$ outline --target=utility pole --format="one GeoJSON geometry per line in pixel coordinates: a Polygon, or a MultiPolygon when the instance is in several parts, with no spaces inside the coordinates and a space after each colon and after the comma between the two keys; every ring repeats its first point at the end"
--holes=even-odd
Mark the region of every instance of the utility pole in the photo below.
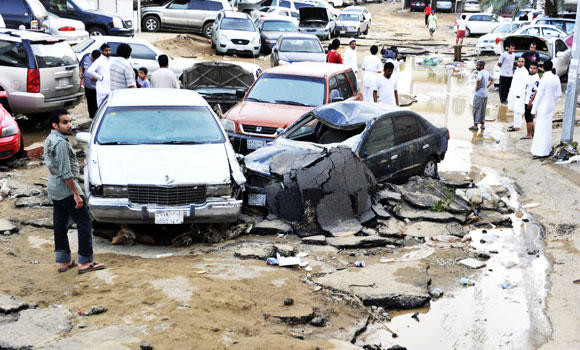
{"type": "MultiPolygon", "coordinates": [[[[572,57],[569,66],[564,117],[562,127],[561,142],[571,143],[573,140],[577,101],[578,89],[578,75],[580,55],[580,47],[579,42],[580,30],[580,26],[576,24],[574,31],[574,38],[572,48],[572,57]]],[[[577,2],[576,23],[580,23],[580,0],[577,2]]]]}

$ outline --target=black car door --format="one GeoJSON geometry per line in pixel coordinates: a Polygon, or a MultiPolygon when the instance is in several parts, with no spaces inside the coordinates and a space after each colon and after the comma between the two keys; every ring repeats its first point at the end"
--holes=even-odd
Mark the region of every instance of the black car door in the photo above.
{"type": "Polygon", "coordinates": [[[393,121],[391,117],[385,117],[376,121],[363,142],[361,149],[361,155],[366,164],[380,182],[381,181],[392,177],[396,177],[399,171],[400,157],[399,147],[395,147],[395,139],[393,121]]]}
{"type": "Polygon", "coordinates": [[[423,161],[422,158],[423,148],[422,139],[420,138],[419,127],[415,115],[409,112],[405,112],[394,117],[395,141],[396,146],[400,148],[400,164],[401,172],[408,174],[415,171],[417,167],[421,165],[423,161]]]}

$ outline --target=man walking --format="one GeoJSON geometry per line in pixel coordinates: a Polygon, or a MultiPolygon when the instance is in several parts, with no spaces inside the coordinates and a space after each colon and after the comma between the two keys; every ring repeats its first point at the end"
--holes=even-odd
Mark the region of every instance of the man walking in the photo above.
{"type": "Polygon", "coordinates": [[[136,79],[134,71],[129,61],[132,49],[127,43],[121,43],[117,49],[117,57],[113,59],[110,66],[111,91],[121,89],[132,88],[136,88],[136,79]]]}
{"type": "Polygon", "coordinates": [[[536,158],[546,157],[551,153],[552,131],[552,119],[554,114],[555,102],[562,94],[560,80],[558,76],[552,73],[553,64],[551,60],[548,60],[543,63],[544,73],[541,79],[535,96],[531,113],[536,117],[536,124],[531,149],[532,155],[536,158]]]}
{"type": "Polygon", "coordinates": [[[433,38],[433,35],[437,28],[437,20],[438,20],[434,10],[432,10],[430,15],[428,18],[428,25],[430,38],[433,38]]]}
{"type": "Polygon", "coordinates": [[[53,219],[56,260],[59,272],[64,272],[74,267],[75,263],[72,257],[67,234],[70,217],[77,224],[78,238],[78,273],[80,274],[105,268],[105,264],[93,262],[92,235],[92,228],[90,215],[86,205],[81,187],[78,182],[79,174],[79,166],[76,155],[66,137],[71,134],[72,130],[71,118],[66,110],[61,109],[51,112],[50,121],[52,128],[51,132],[45,141],[44,148],[45,163],[49,170],[49,174],[47,190],[49,199],[53,200],[53,219]]]}
{"type": "Polygon", "coordinates": [[[376,84],[376,89],[373,93],[374,101],[379,102],[386,105],[398,106],[399,103],[396,78],[393,75],[394,65],[388,61],[384,66],[383,72],[383,76],[378,76],[376,84]]]}
{"type": "Polygon", "coordinates": [[[361,69],[366,72],[368,71],[376,73],[376,72],[380,72],[382,69],[382,64],[381,59],[377,54],[379,50],[377,45],[372,45],[370,48],[370,52],[371,54],[366,56],[363,60],[363,62],[361,66],[361,69]]]}
{"type": "Polygon", "coordinates": [[[85,91],[85,96],[87,101],[87,105],[89,116],[92,120],[98,108],[97,102],[96,91],[96,86],[95,82],[87,73],[88,68],[101,56],[101,52],[97,50],[93,50],[90,54],[87,53],[82,59],[80,63],[80,70],[83,77],[83,84],[85,91]]]}
{"type": "Polygon", "coordinates": [[[497,64],[500,68],[499,96],[501,104],[506,104],[508,95],[512,80],[513,74],[513,65],[515,58],[514,52],[515,46],[510,43],[508,51],[502,53],[499,59],[497,64]]]}
{"type": "Polygon", "coordinates": [[[467,25],[466,21],[460,16],[457,20],[457,25],[456,42],[455,46],[456,45],[462,46],[464,37],[466,33],[467,25]]]}
{"type": "Polygon", "coordinates": [[[529,51],[523,53],[521,57],[525,58],[525,66],[529,71],[530,65],[531,63],[535,63],[538,64],[540,60],[540,56],[539,55],[536,51],[536,43],[532,42],[529,47],[529,51]]]}
{"type": "Polygon", "coordinates": [[[151,76],[151,88],[179,88],[179,84],[175,75],[168,67],[169,63],[168,55],[163,54],[158,57],[158,61],[160,68],[154,72],[151,76]]]}
{"type": "Polygon", "coordinates": [[[87,72],[92,80],[97,82],[96,83],[97,105],[99,106],[105,98],[109,95],[110,91],[110,55],[111,51],[109,45],[105,43],[100,48],[101,52],[101,56],[90,66],[87,72]]]}
{"type": "Polygon", "coordinates": [[[525,67],[525,58],[520,57],[517,63],[517,67],[514,73],[513,78],[508,96],[508,108],[513,111],[513,126],[509,127],[507,131],[510,132],[519,131],[521,127],[523,115],[525,111],[525,96],[526,86],[529,80],[529,75],[528,71],[525,67]]]}
{"type": "Polygon", "coordinates": [[[356,47],[356,40],[352,39],[349,43],[349,44],[344,53],[343,61],[343,65],[344,64],[352,68],[352,69],[355,74],[358,73],[358,61],[356,47]]]}
{"type": "Polygon", "coordinates": [[[488,89],[493,83],[493,78],[490,79],[490,75],[488,71],[484,69],[485,65],[485,62],[480,60],[476,64],[476,70],[478,71],[476,79],[476,85],[474,97],[473,102],[473,114],[474,124],[468,129],[474,131],[478,131],[478,124],[481,125],[481,130],[485,129],[484,122],[485,124],[485,117],[487,105],[488,93],[488,89]]]}
{"type": "Polygon", "coordinates": [[[532,139],[534,135],[534,127],[533,116],[531,112],[535,94],[539,85],[540,78],[538,74],[538,63],[533,62],[530,63],[529,72],[528,82],[526,87],[525,108],[525,119],[526,121],[527,135],[521,139],[532,139]]]}
{"type": "Polygon", "coordinates": [[[428,3],[425,8],[424,10],[425,18],[425,27],[429,26],[428,25],[428,19],[431,14],[432,10],[431,5],[432,4],[428,3]]]}

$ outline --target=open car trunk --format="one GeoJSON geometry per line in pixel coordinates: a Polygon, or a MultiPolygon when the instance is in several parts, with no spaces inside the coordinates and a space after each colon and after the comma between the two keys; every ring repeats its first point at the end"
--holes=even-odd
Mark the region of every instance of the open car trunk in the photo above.
{"type": "Polygon", "coordinates": [[[246,91],[251,87],[255,80],[253,72],[247,70],[236,64],[224,62],[211,61],[197,63],[183,72],[183,86],[187,89],[193,90],[201,94],[212,108],[219,104],[223,112],[225,112],[242,99],[235,91],[241,90],[246,91]]]}
{"type": "Polygon", "coordinates": [[[504,38],[502,47],[503,51],[507,51],[512,43],[515,47],[515,52],[524,52],[529,50],[530,45],[532,42],[536,43],[536,48],[538,53],[542,53],[550,55],[550,50],[548,41],[544,39],[535,36],[523,35],[511,35],[504,38]]]}
{"type": "Polygon", "coordinates": [[[329,20],[328,15],[326,8],[318,7],[303,7],[299,9],[300,14],[300,18],[299,27],[324,27],[328,24],[329,20]]]}

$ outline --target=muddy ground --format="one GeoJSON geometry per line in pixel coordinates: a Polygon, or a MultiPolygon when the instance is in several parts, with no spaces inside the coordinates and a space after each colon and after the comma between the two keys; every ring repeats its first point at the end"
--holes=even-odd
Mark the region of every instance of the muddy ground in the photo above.
{"type": "MultiPolygon", "coordinates": [[[[17,219],[19,233],[0,237],[1,294],[14,296],[42,310],[53,310],[55,304],[72,312],[64,316],[63,326],[39,340],[32,336],[35,327],[12,328],[16,343],[57,348],[136,348],[147,343],[158,349],[223,349],[349,349],[372,343],[387,348],[397,343],[410,349],[493,348],[518,349],[572,349],[580,344],[579,298],[577,265],[580,252],[578,195],[580,187],[578,164],[556,165],[552,160],[533,161],[529,154],[530,141],[519,140],[520,134],[504,132],[512,119],[497,107],[497,92],[491,92],[486,133],[469,133],[472,77],[469,69],[456,71],[451,78],[445,69],[418,69],[408,61],[400,79],[401,91],[418,97],[412,108],[433,122],[449,127],[452,136],[449,151],[439,170],[471,173],[477,186],[503,185],[511,191],[513,228],[462,226],[472,242],[428,245],[429,237],[457,232],[446,224],[416,221],[409,224],[396,220],[397,230],[406,237],[405,247],[381,246],[368,248],[338,249],[330,245],[307,245],[294,235],[245,235],[217,244],[196,243],[188,247],[142,244],[113,246],[108,239],[94,237],[96,258],[107,263],[107,270],[79,276],[74,270],[58,275],[53,261],[52,230],[22,223],[46,218],[42,224],[50,223],[51,208],[43,207],[15,209],[16,198],[0,200],[0,219],[17,219]],[[438,287],[444,294],[421,308],[380,310],[362,305],[358,297],[339,291],[337,285],[322,279],[344,273],[348,291],[376,291],[373,285],[387,280],[386,291],[396,285],[409,294],[427,295],[438,287]],[[306,253],[312,272],[305,268],[283,268],[267,265],[264,256],[274,247],[306,253]],[[488,265],[475,271],[457,263],[470,255],[488,265]],[[76,312],[88,312],[92,306],[105,306],[108,312],[84,317],[76,312]],[[309,324],[314,316],[323,316],[322,328],[309,324]],[[364,326],[371,315],[368,327],[350,344],[357,331],[364,326]],[[365,271],[377,274],[370,283],[363,278],[365,271]],[[461,277],[474,281],[475,286],[461,286],[461,277]],[[364,259],[366,268],[354,268],[353,263],[364,259]],[[488,260],[476,257],[473,252],[487,252],[488,260]],[[284,298],[293,298],[293,305],[284,306],[284,298]],[[509,282],[516,287],[504,289],[498,286],[509,282]],[[282,320],[275,316],[304,318],[282,320]],[[537,255],[527,254],[531,246],[537,255]],[[380,261],[393,258],[394,264],[380,261]],[[544,241],[533,235],[545,236],[544,241]]],[[[439,14],[440,28],[430,40],[421,13],[397,13],[398,7],[387,4],[369,4],[374,21],[368,37],[358,40],[360,62],[371,44],[397,45],[406,54],[451,54],[453,14],[439,14]]],[[[192,34],[184,37],[164,33],[143,35],[168,53],[176,56],[231,60],[239,58],[214,56],[205,40],[192,34]]],[[[39,163],[33,162],[19,169],[0,172],[0,176],[37,190],[46,182],[47,170],[39,163]]],[[[73,108],[75,123],[86,121],[85,104],[73,108]]],[[[25,133],[25,143],[42,140],[46,130],[25,133]]],[[[466,56],[473,55],[476,38],[466,38],[466,56]]],[[[12,316],[0,313],[0,328],[13,321],[12,316]]],[[[260,57],[254,61],[264,68],[269,68],[269,57],[260,57]]],[[[70,230],[73,252],[76,246],[75,231],[70,230]]],[[[554,129],[554,143],[560,137],[560,129],[554,129]]],[[[563,112],[563,99],[559,101],[559,112],[563,112]]],[[[491,63],[496,57],[485,57],[491,63]]]]}

